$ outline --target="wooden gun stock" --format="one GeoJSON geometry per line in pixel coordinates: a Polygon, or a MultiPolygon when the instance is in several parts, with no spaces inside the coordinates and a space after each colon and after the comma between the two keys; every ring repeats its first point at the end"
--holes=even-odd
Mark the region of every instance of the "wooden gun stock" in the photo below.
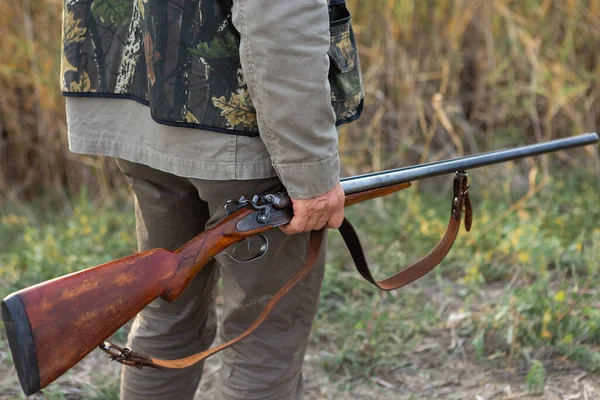
{"type": "Polygon", "coordinates": [[[242,209],[226,217],[215,227],[205,231],[174,252],[163,249],[156,249],[127,257],[35,285],[9,295],[2,303],[2,314],[15,366],[24,392],[29,395],[39,391],[67,371],[144,308],[149,303],[159,297],[169,301],[175,300],[184,290],[193,277],[217,254],[231,245],[268,228],[264,227],[241,233],[236,228],[236,223],[254,211],[250,209],[242,209]]]}
{"type": "MultiPolygon", "coordinates": [[[[14,362],[23,390],[28,396],[42,389],[66,372],[154,300],[160,297],[168,301],[173,301],[182,293],[192,279],[214,256],[233,244],[253,235],[271,229],[273,225],[264,225],[245,231],[239,231],[238,224],[258,211],[251,208],[241,208],[224,218],[214,227],[203,232],[174,252],[163,249],[156,249],[127,257],[44,282],[9,295],[2,303],[2,314],[14,362]]],[[[389,194],[409,187],[411,183],[403,183],[398,185],[356,193],[346,197],[346,206],[389,194]]],[[[279,224],[289,222],[292,213],[288,210],[279,224]]]]}
{"type": "MultiPolygon", "coordinates": [[[[163,249],[155,249],[110,262],[38,284],[11,294],[2,303],[2,314],[14,362],[23,391],[29,395],[42,389],[66,372],[154,300],[160,297],[168,301],[173,301],[182,293],[192,279],[214,256],[233,244],[253,235],[271,229],[273,225],[265,225],[245,231],[238,230],[239,223],[258,211],[251,208],[241,208],[224,218],[214,227],[203,232],[174,252],[163,249]]],[[[346,196],[346,206],[389,194],[410,187],[410,182],[358,193],[346,196]]],[[[287,217],[278,222],[287,223],[292,216],[288,209],[287,217]]]]}

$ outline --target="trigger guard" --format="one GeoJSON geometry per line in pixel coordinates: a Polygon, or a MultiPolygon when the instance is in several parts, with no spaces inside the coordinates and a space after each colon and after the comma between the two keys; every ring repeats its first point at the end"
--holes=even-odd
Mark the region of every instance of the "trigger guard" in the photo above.
{"type": "Polygon", "coordinates": [[[241,260],[236,258],[231,254],[224,251],[217,254],[218,255],[224,255],[233,261],[237,263],[249,263],[257,260],[263,257],[268,251],[269,245],[269,241],[263,234],[259,234],[246,238],[236,244],[231,251],[234,255],[237,249],[243,244],[247,241],[248,249],[248,253],[250,253],[250,248],[249,250],[250,242],[248,241],[251,237],[258,236],[262,242],[260,248],[256,254],[252,255],[252,257],[248,259],[243,259],[241,260]]]}

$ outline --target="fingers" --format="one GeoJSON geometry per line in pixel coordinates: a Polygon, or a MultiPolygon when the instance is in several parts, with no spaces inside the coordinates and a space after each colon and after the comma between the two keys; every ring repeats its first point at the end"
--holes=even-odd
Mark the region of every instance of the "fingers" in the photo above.
{"type": "Polygon", "coordinates": [[[289,224],[280,227],[284,233],[290,235],[310,231],[315,229],[316,222],[315,217],[318,218],[320,217],[314,213],[310,213],[305,207],[299,206],[295,206],[294,216],[289,224]]]}
{"type": "Polygon", "coordinates": [[[302,218],[296,217],[294,216],[290,222],[291,223],[281,226],[280,227],[281,230],[288,235],[291,235],[303,232],[305,231],[307,220],[306,218],[302,218]]]}
{"type": "Polygon", "coordinates": [[[294,212],[294,216],[289,224],[279,227],[283,232],[289,235],[314,230],[319,230],[325,227],[332,228],[338,228],[343,221],[344,213],[344,205],[345,195],[339,183],[329,191],[317,197],[306,199],[292,199],[294,212]]]}
{"type": "Polygon", "coordinates": [[[333,215],[332,216],[328,221],[326,227],[329,228],[335,229],[339,228],[342,224],[344,219],[344,210],[342,207],[340,210],[333,215]]]}
{"type": "Polygon", "coordinates": [[[312,230],[318,230],[322,229],[327,226],[330,219],[326,214],[322,214],[316,221],[314,226],[312,230]]]}

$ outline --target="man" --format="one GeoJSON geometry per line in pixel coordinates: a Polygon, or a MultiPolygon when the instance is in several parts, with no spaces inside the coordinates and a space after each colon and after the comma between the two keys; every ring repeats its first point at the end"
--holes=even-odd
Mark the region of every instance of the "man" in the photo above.
{"type": "MultiPolygon", "coordinates": [[[[305,261],[309,231],[326,227],[335,228],[342,223],[344,195],[339,182],[339,162],[336,125],[359,118],[364,94],[349,16],[343,1],[309,0],[119,0],[96,0],[84,2],[66,0],[64,14],[62,80],[67,102],[70,150],[79,153],[114,156],[134,191],[139,251],[161,247],[174,250],[224,216],[225,201],[285,187],[293,201],[294,217],[287,226],[267,232],[271,248],[262,259],[243,265],[219,259],[203,269],[174,303],[158,299],[136,316],[128,340],[133,350],[155,357],[174,359],[188,356],[209,348],[216,334],[215,287],[220,275],[223,281],[222,341],[230,340],[244,331],[255,319],[269,299],[305,261]]],[[[298,399],[302,393],[302,362],[317,306],[324,265],[323,253],[316,267],[277,307],[266,322],[250,337],[223,352],[216,397],[220,399],[298,399]]],[[[122,369],[121,399],[192,399],[202,375],[202,363],[183,370],[122,369]]]]}

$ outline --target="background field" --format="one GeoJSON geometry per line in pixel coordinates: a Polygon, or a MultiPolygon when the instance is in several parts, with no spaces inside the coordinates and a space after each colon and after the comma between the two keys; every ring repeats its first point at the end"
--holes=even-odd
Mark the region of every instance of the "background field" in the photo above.
{"type": "MultiPolygon", "coordinates": [[[[446,262],[430,276],[396,293],[380,294],[359,279],[334,232],[319,316],[313,331],[307,364],[307,398],[486,398],[521,398],[538,393],[549,399],[600,399],[597,371],[600,367],[600,300],[598,268],[600,233],[600,163],[597,146],[472,172],[475,218],[474,231],[462,235],[446,262]]],[[[371,0],[349,1],[359,45],[367,97],[364,117],[341,132],[341,152],[346,175],[430,161],[597,130],[599,105],[600,0],[371,0]]],[[[0,296],[36,282],[134,252],[133,221],[127,190],[112,160],[72,155],[67,151],[63,101],[58,88],[61,1],[26,0],[0,3],[0,271],[0,296]]],[[[450,178],[427,181],[401,194],[348,211],[359,227],[380,276],[393,272],[433,246],[446,224],[450,178]]],[[[95,354],[43,394],[44,398],[117,398],[118,371],[95,354]]],[[[5,338],[0,333],[0,400],[20,397],[5,338]]],[[[207,365],[208,378],[201,391],[207,395],[219,361],[207,365]]]]}

